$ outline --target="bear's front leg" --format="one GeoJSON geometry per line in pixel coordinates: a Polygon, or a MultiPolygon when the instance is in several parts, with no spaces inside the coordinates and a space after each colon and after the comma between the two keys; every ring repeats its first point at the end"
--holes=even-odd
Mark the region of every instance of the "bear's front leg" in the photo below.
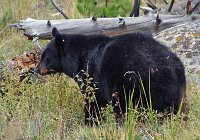
{"type": "Polygon", "coordinates": [[[120,100],[120,96],[118,92],[114,92],[112,95],[112,103],[113,109],[116,114],[116,121],[119,122],[124,122],[125,121],[125,117],[124,113],[123,109],[124,110],[122,106],[121,107],[122,104],[121,103],[123,102],[119,102],[122,100],[120,100]]]}

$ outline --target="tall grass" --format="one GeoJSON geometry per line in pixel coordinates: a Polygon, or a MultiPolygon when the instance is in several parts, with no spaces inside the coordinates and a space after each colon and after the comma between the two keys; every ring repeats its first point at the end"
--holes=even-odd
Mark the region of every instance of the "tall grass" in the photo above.
{"type": "Polygon", "coordinates": [[[6,89],[5,95],[0,98],[0,110],[1,114],[0,121],[1,130],[2,137],[9,137],[13,138],[18,137],[28,139],[35,138],[48,139],[48,137],[52,137],[52,139],[59,139],[77,127],[82,123],[83,116],[83,112],[82,108],[84,99],[81,95],[78,88],[70,79],[65,76],[56,76],[48,77],[45,84],[40,84],[30,81],[26,81],[19,83],[18,73],[9,74],[9,72],[6,76],[4,73],[4,80],[1,85],[6,89]],[[17,132],[13,134],[13,128],[17,132]]]}
{"type": "MultiPolygon", "coordinates": [[[[162,121],[159,118],[166,114],[160,114],[156,113],[151,110],[151,103],[149,104],[150,108],[139,113],[137,109],[133,109],[132,103],[127,105],[127,113],[125,114],[126,118],[124,124],[116,123],[114,115],[112,111],[112,107],[108,105],[108,107],[102,110],[103,114],[106,119],[102,125],[98,126],[88,127],[84,125],[84,114],[83,109],[84,101],[84,97],[81,93],[77,85],[68,77],[64,75],[58,75],[42,77],[41,78],[46,81],[41,83],[25,79],[23,82],[19,82],[19,77],[17,71],[10,72],[6,66],[6,61],[25,52],[30,52],[37,47],[35,44],[25,38],[21,33],[9,28],[6,24],[16,22],[21,19],[25,19],[29,17],[40,19],[58,19],[62,18],[51,4],[49,0],[0,0],[0,52],[0,61],[3,61],[4,66],[3,69],[4,81],[0,81],[0,85],[1,93],[7,94],[0,98],[0,139],[10,140],[19,139],[49,139],[56,140],[60,139],[73,140],[77,139],[84,140],[130,140],[134,139],[141,140],[147,139],[166,140],[200,140],[200,89],[199,85],[191,84],[187,84],[187,92],[190,106],[189,119],[187,122],[183,121],[181,115],[173,116],[162,121]],[[144,119],[138,119],[142,117],[144,119]]],[[[72,18],[80,17],[80,15],[77,11],[73,0],[55,0],[68,16],[72,18]]],[[[40,41],[43,47],[47,42],[45,41],[40,41]]],[[[147,97],[150,92],[146,91],[147,97]]],[[[126,100],[132,100],[132,96],[130,98],[126,100]]]]}
{"type": "MultiPolygon", "coordinates": [[[[19,83],[18,73],[9,74],[9,72],[5,77],[3,84],[8,91],[6,91],[6,96],[3,96],[0,101],[0,109],[1,115],[0,119],[1,133],[2,138],[7,139],[11,139],[15,138],[22,139],[89,139],[93,140],[106,139],[120,139],[124,140],[131,139],[175,139],[179,140],[182,139],[198,139],[199,133],[199,108],[198,108],[200,97],[198,97],[200,89],[194,86],[190,86],[187,88],[193,88],[191,95],[191,109],[188,122],[183,121],[180,115],[172,116],[161,121],[160,118],[166,114],[159,114],[150,111],[150,109],[141,111],[141,109],[133,108],[132,104],[127,105],[126,121],[122,124],[116,123],[114,114],[112,112],[112,107],[108,105],[102,112],[106,119],[102,125],[90,127],[83,125],[84,117],[82,108],[84,103],[84,96],[80,93],[76,84],[67,77],[63,75],[48,76],[43,79],[46,83],[37,83],[25,80],[23,83],[19,83]]],[[[129,98],[130,102],[132,97],[129,98]]]]}
{"type": "MultiPolygon", "coordinates": [[[[2,9],[0,12],[1,17],[0,18],[0,22],[1,24],[5,24],[8,22],[17,22],[20,20],[28,18],[45,19],[59,19],[64,18],[55,8],[51,3],[50,0],[0,0],[1,5],[0,6],[1,10],[2,9]]],[[[76,18],[80,16],[81,15],[77,13],[77,9],[75,7],[74,0],[67,0],[69,1],[61,0],[54,0],[63,10],[70,18],[76,18]]]]}

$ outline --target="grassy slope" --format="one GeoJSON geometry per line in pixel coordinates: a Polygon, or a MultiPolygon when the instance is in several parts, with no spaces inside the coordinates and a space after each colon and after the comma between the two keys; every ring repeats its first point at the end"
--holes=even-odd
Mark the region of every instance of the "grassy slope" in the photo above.
{"type": "MultiPolygon", "coordinates": [[[[123,126],[116,125],[112,115],[108,115],[110,111],[108,109],[104,111],[107,116],[107,122],[100,126],[91,128],[83,125],[83,121],[84,115],[83,111],[84,97],[81,95],[77,86],[73,81],[66,76],[62,75],[48,76],[45,83],[38,84],[33,82],[29,83],[25,82],[19,83],[17,72],[12,73],[5,73],[6,80],[2,83],[3,89],[1,90],[8,89],[7,95],[0,99],[0,139],[80,139],[143,139],[178,139],[176,140],[183,139],[187,140],[190,139],[200,139],[200,89],[198,85],[188,84],[187,92],[189,96],[190,108],[189,121],[185,122],[178,117],[165,121],[162,125],[157,123],[158,119],[147,119],[146,123],[136,122],[134,117],[138,117],[133,112],[129,114],[128,119],[123,126]]],[[[28,17],[35,18],[61,19],[62,17],[56,14],[57,12],[47,0],[5,0],[0,0],[0,9],[1,23],[6,20],[10,23],[16,22],[20,19],[24,19],[28,17]]],[[[0,26],[0,60],[5,63],[5,61],[14,57],[30,51],[36,48],[36,45],[29,41],[20,33],[13,29],[9,29],[9,27],[2,24],[0,26]]],[[[64,0],[57,1],[62,4],[62,7],[70,17],[77,18],[80,16],[75,9],[73,4],[73,0],[68,0],[67,4],[64,0]]],[[[40,41],[44,47],[47,42],[45,41],[40,41]]],[[[145,113],[143,116],[147,116],[145,113]]]]}

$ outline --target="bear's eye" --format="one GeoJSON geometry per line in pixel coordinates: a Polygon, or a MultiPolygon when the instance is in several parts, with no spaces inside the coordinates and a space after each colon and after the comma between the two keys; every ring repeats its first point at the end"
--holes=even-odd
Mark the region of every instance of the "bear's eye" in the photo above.
{"type": "Polygon", "coordinates": [[[45,63],[49,63],[50,60],[47,58],[44,59],[45,63]]]}

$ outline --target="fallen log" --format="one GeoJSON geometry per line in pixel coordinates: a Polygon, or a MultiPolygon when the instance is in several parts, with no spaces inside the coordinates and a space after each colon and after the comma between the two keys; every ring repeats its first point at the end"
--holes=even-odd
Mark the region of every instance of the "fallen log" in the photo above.
{"type": "Polygon", "coordinates": [[[11,25],[11,26],[24,31],[24,35],[28,37],[28,39],[32,39],[36,37],[38,38],[36,39],[51,39],[52,37],[51,32],[53,27],[57,27],[57,28],[61,33],[66,34],[103,34],[111,36],[132,32],[140,32],[151,35],[153,33],[157,33],[163,30],[183,23],[190,22],[199,21],[200,23],[200,16],[199,14],[195,15],[167,15],[151,14],[150,14],[138,17],[126,17],[106,18],[102,18],[72,19],[50,20],[37,20],[33,19],[21,20],[19,23],[11,25]]]}

